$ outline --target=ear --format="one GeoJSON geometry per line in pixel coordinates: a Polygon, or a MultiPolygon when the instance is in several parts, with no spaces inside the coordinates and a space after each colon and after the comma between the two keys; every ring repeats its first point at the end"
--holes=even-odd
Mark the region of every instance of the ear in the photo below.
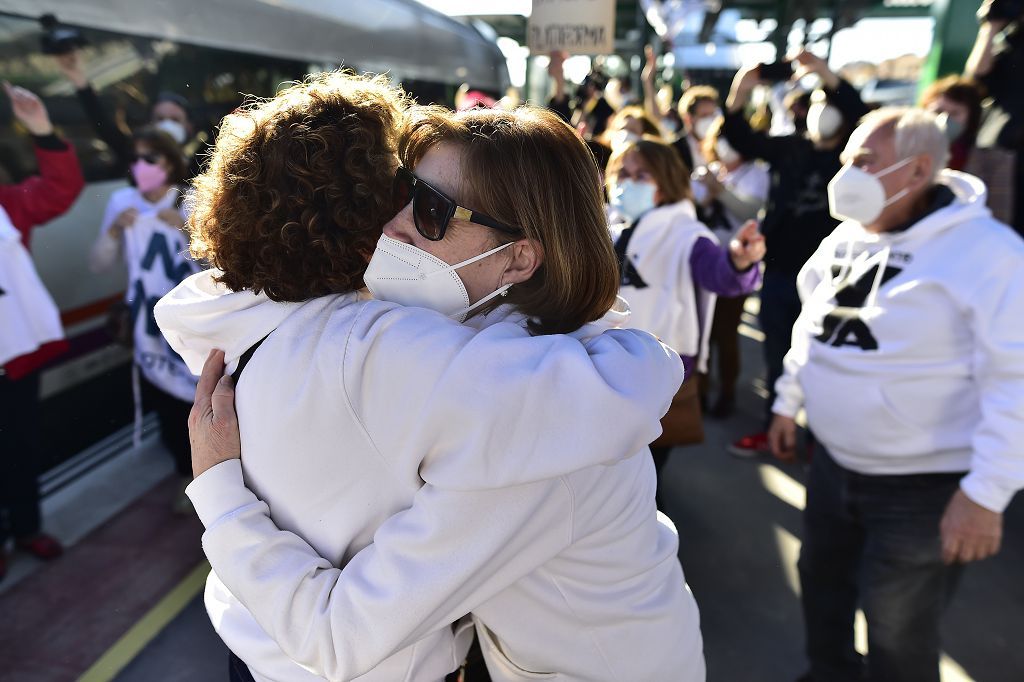
{"type": "Polygon", "coordinates": [[[537,241],[529,239],[520,239],[511,248],[511,260],[501,278],[501,284],[518,284],[529,280],[544,261],[544,254],[542,245],[537,241]]]}
{"type": "Polygon", "coordinates": [[[934,162],[931,156],[924,154],[919,154],[916,158],[913,167],[913,172],[911,180],[915,188],[924,186],[930,183],[932,172],[932,165],[934,162]]]}

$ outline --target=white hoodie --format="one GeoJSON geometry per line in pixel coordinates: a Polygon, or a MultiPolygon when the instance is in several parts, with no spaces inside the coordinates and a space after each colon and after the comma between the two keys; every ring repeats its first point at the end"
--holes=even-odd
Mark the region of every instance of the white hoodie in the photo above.
{"type": "MultiPolygon", "coordinates": [[[[688,199],[652,209],[641,217],[628,244],[626,257],[647,284],[645,288],[620,286],[620,294],[628,302],[631,313],[631,324],[654,334],[682,355],[697,358],[697,371],[706,371],[709,338],[716,297],[713,293],[700,289],[695,285],[690,264],[690,255],[698,239],[704,237],[718,244],[718,240],[709,228],[697,220],[694,206],[688,199]]],[[[613,240],[617,240],[626,224],[612,225],[613,240]]]]}
{"type": "MultiPolygon", "coordinates": [[[[157,305],[156,316],[172,347],[196,370],[212,347],[225,348],[231,361],[272,330],[239,381],[237,403],[245,462],[221,464],[198,478],[189,491],[208,530],[207,551],[215,565],[205,598],[217,632],[260,680],[352,679],[379,680],[437,680],[456,666],[458,656],[448,624],[464,615],[473,604],[463,604],[514,568],[566,542],[571,505],[559,476],[591,465],[649,461],[644,445],[659,432],[658,422],[682,378],[678,358],[647,334],[631,330],[611,330],[581,341],[565,336],[530,337],[519,321],[498,321],[479,332],[429,311],[347,296],[326,297],[299,304],[282,304],[248,293],[226,293],[207,271],[186,281],[157,305]],[[346,605],[344,621],[353,625],[354,646],[336,652],[332,637],[308,611],[310,591],[288,591],[298,578],[328,576],[331,564],[357,571],[363,563],[354,553],[379,539],[387,518],[395,536],[415,548],[412,556],[385,555],[388,567],[356,582],[351,603],[342,589],[312,595],[346,605]],[[469,522],[500,534],[519,529],[528,542],[443,544],[425,541],[441,531],[469,522]],[[444,590],[444,576],[511,551],[506,568],[490,566],[481,586],[453,595],[444,590]],[[415,497],[437,513],[420,521],[400,513],[415,497]],[[295,537],[313,557],[298,567],[286,554],[295,537]],[[203,494],[234,466],[237,488],[203,494]],[[432,580],[402,601],[388,599],[429,574],[432,580]],[[470,503],[433,505],[432,490],[470,503]],[[261,517],[280,536],[269,540],[255,532],[261,517]],[[241,486],[243,472],[247,486],[272,509],[272,515],[241,486]],[[490,512],[459,513],[483,501],[490,512]],[[208,539],[220,526],[226,533],[221,542],[208,539]],[[230,548],[231,560],[219,561],[221,548],[230,548]],[[420,490],[423,479],[438,487],[420,490]]],[[[649,558],[675,562],[676,537],[655,521],[652,502],[647,535],[649,558]]],[[[686,606],[682,577],[675,566],[675,605],[686,606]]],[[[680,618],[696,621],[696,607],[680,610],[680,618]]]]}
{"type": "Polygon", "coordinates": [[[969,471],[960,486],[973,501],[1000,513],[1024,483],[1024,244],[1010,228],[994,220],[985,206],[985,187],[976,177],[945,170],[941,179],[957,196],[953,203],[932,213],[905,231],[873,234],[854,221],[844,222],[824,241],[797,278],[804,307],[793,329],[792,347],[785,360],[785,372],[776,385],[775,413],[792,417],[805,404],[810,427],[842,467],[865,474],[902,474],[969,471]]]}

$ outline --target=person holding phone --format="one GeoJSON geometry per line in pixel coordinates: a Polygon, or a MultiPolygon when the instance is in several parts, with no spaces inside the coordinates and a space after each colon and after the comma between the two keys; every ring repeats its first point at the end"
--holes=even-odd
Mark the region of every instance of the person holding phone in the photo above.
{"type": "Polygon", "coordinates": [[[789,62],[755,66],[737,73],[727,100],[722,135],[733,149],[746,159],[760,159],[769,163],[772,178],[766,212],[761,227],[768,248],[761,294],[760,324],[765,335],[763,347],[767,368],[767,385],[771,394],[766,406],[764,427],[757,433],[744,436],[730,445],[729,450],[733,455],[749,457],[768,452],[767,427],[771,417],[770,407],[774,400],[774,384],[782,372],[783,359],[790,346],[790,335],[801,306],[796,285],[797,273],[822,241],[839,223],[829,214],[826,185],[841,167],[839,156],[854,125],[868,110],[855,89],[829,69],[825,61],[808,51],[801,51],[789,62]],[[813,94],[808,114],[806,134],[772,137],[752,130],[743,113],[753,89],[770,77],[784,76],[789,70],[795,80],[814,73],[822,84],[813,94]]]}

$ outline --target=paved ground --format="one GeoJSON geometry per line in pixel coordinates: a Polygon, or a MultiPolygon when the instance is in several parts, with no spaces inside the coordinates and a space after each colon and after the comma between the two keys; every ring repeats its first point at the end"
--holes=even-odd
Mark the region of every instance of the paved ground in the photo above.
{"type": "MultiPolygon", "coordinates": [[[[804,470],[801,465],[778,465],[768,460],[740,460],[725,454],[724,445],[735,436],[757,426],[761,403],[755,391],[752,371],[759,367],[757,343],[744,338],[745,368],[739,413],[726,422],[708,422],[705,445],[675,451],[666,468],[662,487],[668,514],[675,520],[681,536],[681,557],[688,581],[701,607],[710,682],[787,682],[803,672],[802,637],[795,563],[799,545],[804,470]]],[[[86,657],[96,660],[113,648],[127,663],[114,678],[122,682],[226,681],[226,651],[209,625],[194,578],[196,554],[195,527],[166,524],[158,518],[175,486],[167,480],[144,496],[157,502],[130,506],[80,541],[82,550],[51,566],[33,571],[21,565],[22,583],[0,596],[0,612],[9,613],[14,599],[23,604],[26,595],[47,593],[45,581],[72,582],[74,574],[89,570],[89,565],[73,558],[91,556],[93,543],[109,543],[121,534],[142,532],[139,522],[129,522],[124,517],[147,509],[155,533],[178,536],[183,556],[166,562],[183,587],[162,600],[151,588],[163,580],[108,576],[131,590],[140,585],[151,592],[145,601],[152,610],[144,619],[140,601],[107,592],[103,601],[80,618],[92,628],[116,621],[118,631],[88,638],[93,650],[83,653],[78,645],[73,662],[52,637],[73,632],[66,613],[77,608],[72,588],[63,590],[62,597],[38,601],[51,617],[24,619],[16,628],[19,643],[52,653],[50,658],[32,655],[34,669],[8,667],[8,661],[25,656],[0,638],[0,680],[27,682],[71,679],[71,669],[86,657]],[[142,623],[123,636],[128,624],[123,609],[130,607],[142,623]],[[140,642],[140,650],[125,649],[126,640],[140,642]],[[158,617],[169,612],[166,628],[158,617]]],[[[1005,547],[999,557],[970,568],[950,608],[945,626],[946,655],[943,666],[943,682],[1022,682],[1024,676],[1024,506],[1019,498],[1007,513],[1005,547]]],[[[158,570],[149,565],[127,562],[121,568],[135,572],[158,570]]],[[[111,675],[95,674],[89,680],[111,679],[111,675]]]]}

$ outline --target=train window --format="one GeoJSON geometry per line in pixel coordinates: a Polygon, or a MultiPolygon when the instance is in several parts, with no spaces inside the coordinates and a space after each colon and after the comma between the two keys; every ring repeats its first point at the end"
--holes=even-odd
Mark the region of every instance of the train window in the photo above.
{"type": "MultiPolygon", "coordinates": [[[[89,44],[81,50],[81,61],[104,110],[121,129],[128,131],[148,123],[150,105],[160,91],[174,91],[189,100],[196,130],[210,137],[217,122],[241,103],[245,95],[272,96],[282,82],[303,78],[309,67],[305,62],[196,46],[176,42],[82,28],[82,32],[89,44]]],[[[55,127],[76,147],[87,182],[121,177],[124,169],[107,145],[97,137],[94,122],[88,118],[72,85],[64,77],[53,58],[42,53],[40,45],[41,28],[34,19],[0,16],[0,76],[43,97],[55,127]]],[[[15,127],[9,107],[0,105],[0,182],[16,181],[36,171],[31,147],[15,127]]]]}

